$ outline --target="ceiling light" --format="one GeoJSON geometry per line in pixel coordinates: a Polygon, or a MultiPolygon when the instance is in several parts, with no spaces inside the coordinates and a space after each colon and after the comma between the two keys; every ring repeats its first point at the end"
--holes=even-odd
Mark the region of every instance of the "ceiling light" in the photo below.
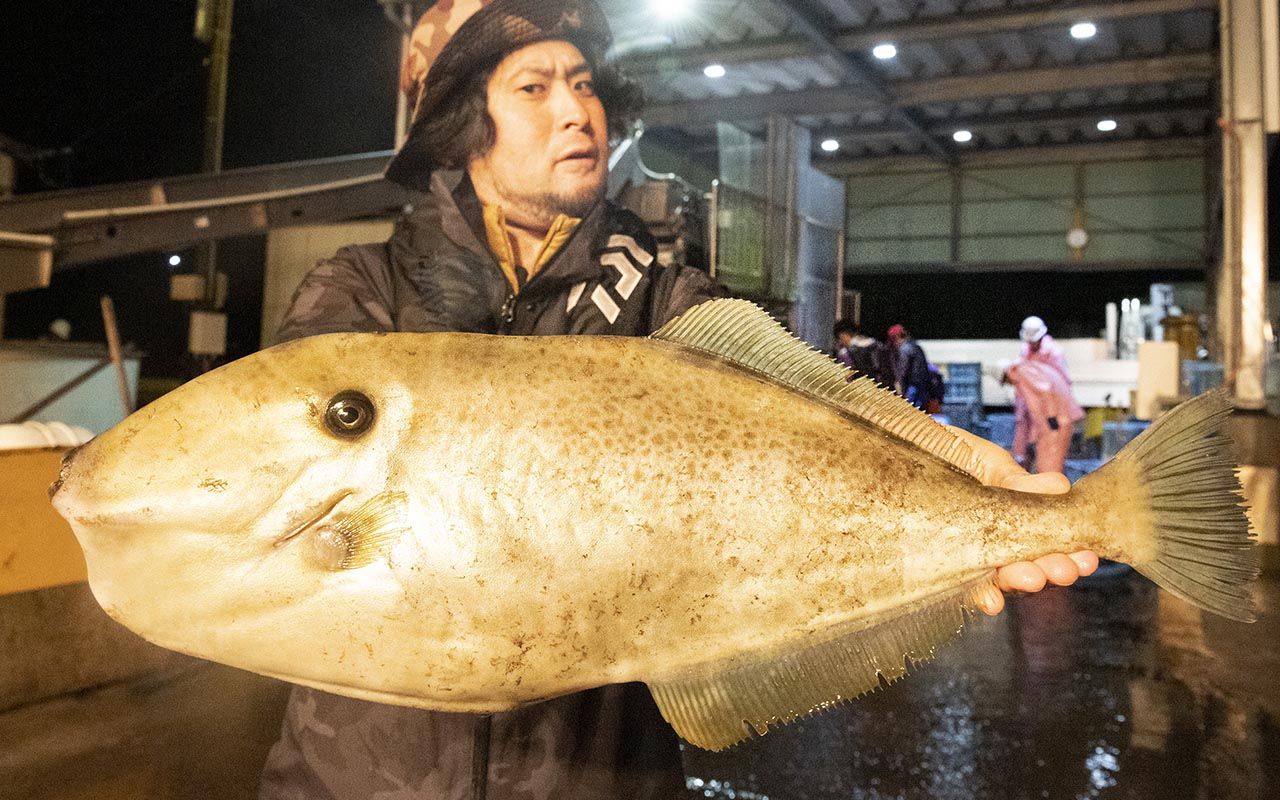
{"type": "Polygon", "coordinates": [[[705,77],[716,79],[724,77],[726,73],[726,70],[724,66],[719,64],[709,64],[703,70],[705,77]]]}
{"type": "Polygon", "coordinates": [[[888,60],[896,57],[898,51],[895,45],[891,43],[882,43],[873,48],[872,53],[875,58],[882,60],[888,60]]]}
{"type": "Polygon", "coordinates": [[[1090,22],[1080,22],[1073,25],[1070,30],[1071,36],[1078,40],[1082,40],[1092,38],[1097,32],[1096,26],[1090,22]]]}
{"type": "Polygon", "coordinates": [[[1116,121],[1112,119],[1102,119],[1097,124],[1097,129],[1102,132],[1109,132],[1117,130],[1118,125],[1116,121]]]}
{"type": "Polygon", "coordinates": [[[649,0],[649,7],[652,13],[664,20],[677,20],[683,18],[690,12],[691,0],[649,0]]]}
{"type": "Polygon", "coordinates": [[[827,139],[821,142],[821,149],[826,152],[834,152],[838,150],[840,145],[838,141],[834,139],[827,139]]]}
{"type": "Polygon", "coordinates": [[[963,130],[958,130],[953,133],[953,140],[959,143],[966,143],[971,141],[973,137],[972,131],[961,129],[963,130]]]}
{"type": "Polygon", "coordinates": [[[181,256],[176,254],[169,257],[168,262],[170,266],[176,267],[182,264],[182,260],[181,256]]]}

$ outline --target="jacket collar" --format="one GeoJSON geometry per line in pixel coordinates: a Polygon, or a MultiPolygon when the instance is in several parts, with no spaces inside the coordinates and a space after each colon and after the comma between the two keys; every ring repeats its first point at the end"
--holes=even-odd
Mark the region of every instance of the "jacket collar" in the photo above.
{"type": "MultiPolygon", "coordinates": [[[[482,207],[464,171],[437,171],[432,177],[429,193],[417,197],[412,211],[399,219],[389,243],[392,258],[399,269],[413,268],[425,261],[430,261],[450,244],[492,264],[495,276],[503,276],[496,259],[485,243],[482,207]]],[[[531,279],[525,288],[548,289],[598,278],[601,268],[596,255],[609,234],[609,221],[614,215],[614,206],[603,199],[591,209],[568,240],[546,266],[531,279]]]]}

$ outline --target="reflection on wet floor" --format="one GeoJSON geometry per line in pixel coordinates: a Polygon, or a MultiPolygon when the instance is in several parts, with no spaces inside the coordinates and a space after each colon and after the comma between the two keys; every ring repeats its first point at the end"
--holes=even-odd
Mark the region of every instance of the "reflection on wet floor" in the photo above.
{"type": "Polygon", "coordinates": [[[686,748],[685,757],[691,797],[787,800],[887,800],[891,798],[1047,798],[1051,800],[1211,798],[1225,800],[1280,799],[1280,727],[1280,584],[1265,581],[1258,588],[1260,622],[1249,626],[1203,615],[1120,565],[1108,565],[1106,573],[1070,589],[1052,590],[1015,600],[1001,617],[974,619],[965,635],[903,681],[850,704],[782,728],[721,754],[686,748]]]}

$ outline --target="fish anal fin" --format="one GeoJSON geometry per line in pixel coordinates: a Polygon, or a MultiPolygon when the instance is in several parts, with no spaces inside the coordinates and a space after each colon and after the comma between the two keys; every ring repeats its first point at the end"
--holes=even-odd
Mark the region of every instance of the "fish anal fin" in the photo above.
{"type": "Polygon", "coordinates": [[[648,684],[663,716],[683,739],[700,748],[719,751],[750,738],[752,732],[762,735],[772,726],[784,724],[858,697],[906,675],[909,663],[930,659],[938,646],[956,636],[981,595],[991,589],[993,572],[986,572],[950,590],[933,594],[823,632],[765,657],[702,665],[673,680],[648,684]]]}
{"type": "Polygon", "coordinates": [[[956,469],[977,478],[977,459],[969,444],[894,393],[865,376],[850,380],[850,371],[790,333],[759,306],[742,299],[719,299],[700,304],[663,326],[651,338],[697,349],[759,374],[790,389],[837,408],[842,412],[940,459],[956,469]]]}

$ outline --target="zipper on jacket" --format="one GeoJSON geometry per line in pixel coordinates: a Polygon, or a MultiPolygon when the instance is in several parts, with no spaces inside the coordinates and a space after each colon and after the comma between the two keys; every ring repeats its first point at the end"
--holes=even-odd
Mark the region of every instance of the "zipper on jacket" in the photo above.
{"type": "Polygon", "coordinates": [[[514,293],[509,293],[506,300],[503,305],[500,312],[503,332],[507,332],[514,321],[517,298],[514,293]]]}

